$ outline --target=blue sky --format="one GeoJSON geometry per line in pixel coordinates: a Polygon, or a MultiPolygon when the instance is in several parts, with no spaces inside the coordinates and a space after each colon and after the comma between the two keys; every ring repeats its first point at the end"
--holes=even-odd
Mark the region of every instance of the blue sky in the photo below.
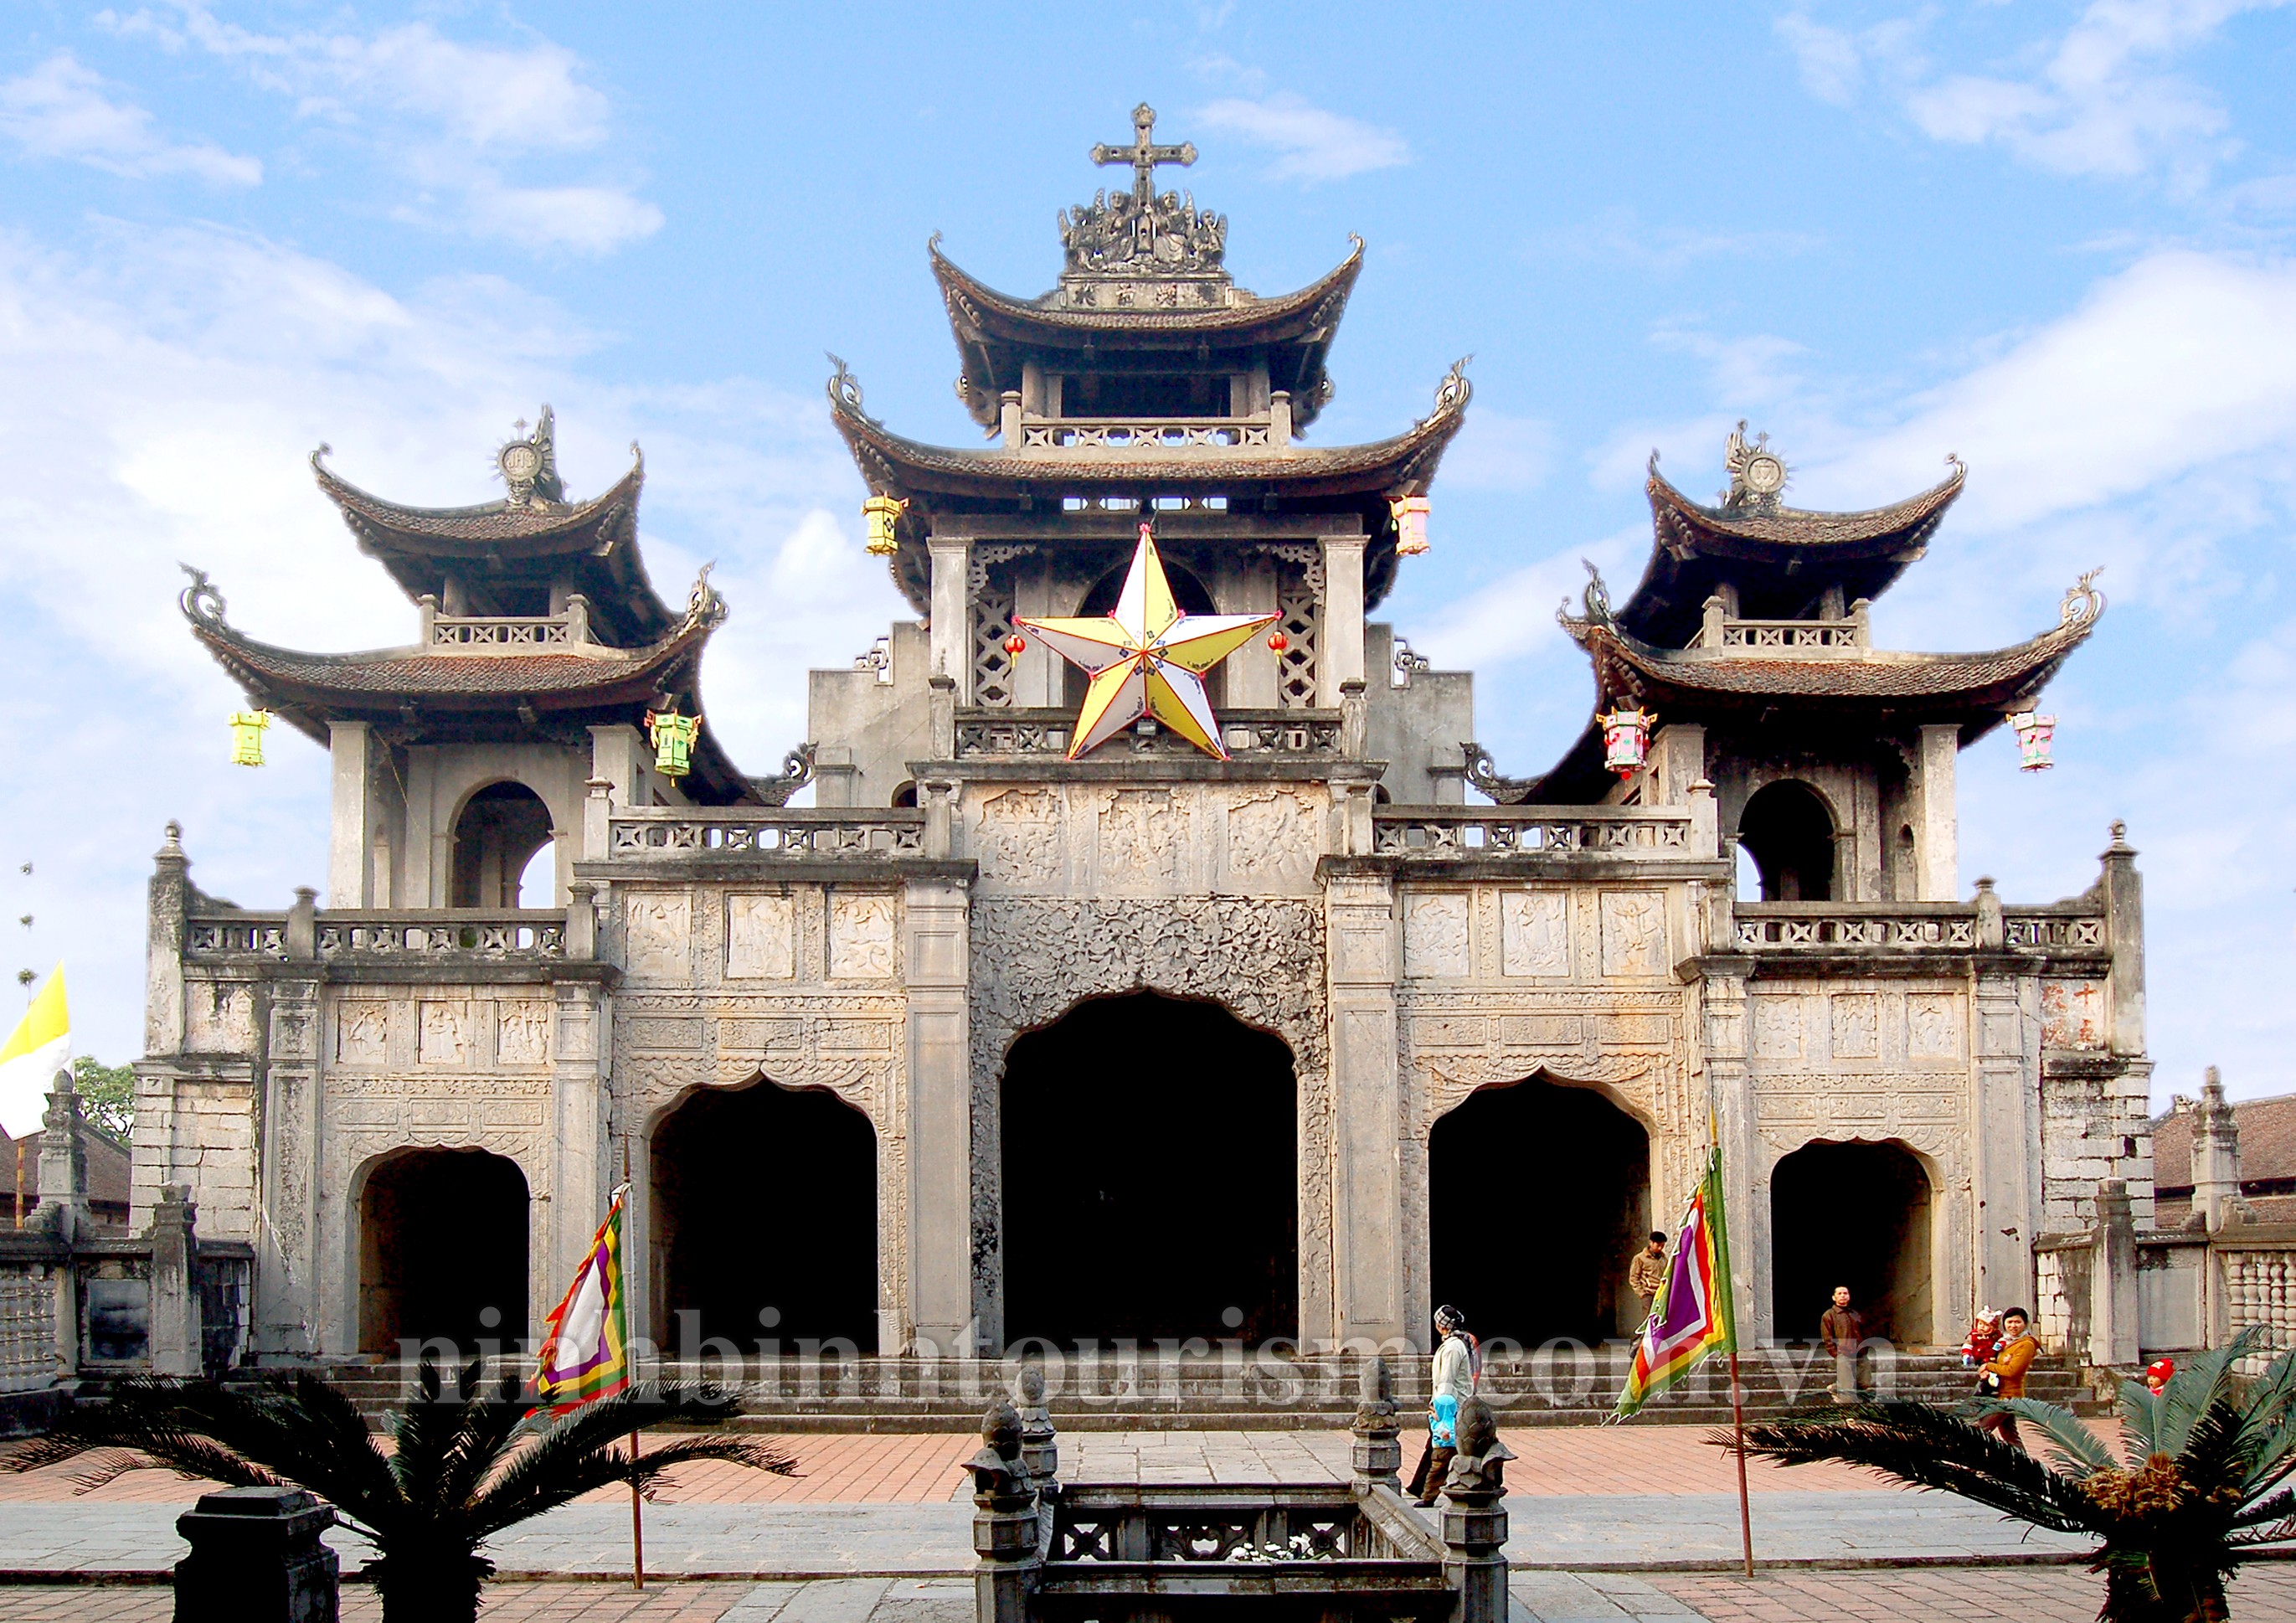
{"type": "Polygon", "coordinates": [[[492,447],[549,400],[570,488],[594,492],[645,446],[647,555],[667,594],[710,558],[734,610],[705,673],[712,720],[753,771],[803,736],[803,669],[848,661],[905,610],[859,545],[858,482],[824,418],[824,349],[852,362],[875,413],[917,437],[978,443],[950,389],[957,365],[923,258],[928,236],[995,285],[1034,294],[1057,274],[1054,215],[1108,178],[1084,161],[1144,97],[1203,154],[1184,184],[1230,218],[1230,266],[1258,291],[1288,291],[1368,242],[1318,440],[1376,438],[1423,414],[1447,365],[1472,351],[1477,402],[1435,491],[1434,552],[1411,567],[1386,611],[1422,652],[1481,675],[1479,734],[1512,773],[1543,769],[1583,724],[1591,685],[1551,613],[1589,556],[1624,590],[1649,544],[1639,471],[1652,448],[1686,489],[1716,489],[1727,425],[1747,416],[1787,453],[1798,504],[1861,508],[1924,488],[1960,454],[1971,485],[1925,562],[1875,610],[1877,637],[1896,647],[1992,647],[2046,628],[2075,574],[2101,563],[2112,611],[2051,693],[2061,766],[2024,775],[1997,735],[1963,757],[1962,873],[2034,901],[2085,889],[2112,818],[2126,818],[2147,881],[2152,1037],[2161,1100],[2218,1062],[2234,1094],[2288,1091],[2296,1018],[2296,618],[2289,552],[2296,485],[2296,12],[2220,0],[2113,0],[2083,8],[2005,4],[1464,8],[1440,23],[1390,6],[928,7],[12,7],[0,59],[0,582],[12,634],[0,648],[20,768],[0,790],[0,917],[9,970],[68,959],[84,1046],[113,1062],[140,1052],[144,882],[165,820],[181,818],[198,883],[251,906],[324,881],[324,757],[288,735],[260,774],[227,766],[223,718],[239,695],[190,643],[173,605],[178,559],[209,567],[251,635],[327,650],[404,642],[413,616],[312,488],[304,457],[324,439],[347,478],[410,503],[486,500],[492,447]]]}

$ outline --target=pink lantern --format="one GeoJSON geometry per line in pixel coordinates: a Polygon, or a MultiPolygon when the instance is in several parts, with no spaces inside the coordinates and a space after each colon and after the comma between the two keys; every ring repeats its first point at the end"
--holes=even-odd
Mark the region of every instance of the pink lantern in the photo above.
{"type": "Polygon", "coordinates": [[[1422,555],[1429,550],[1428,524],[1431,504],[1427,496],[1396,497],[1390,501],[1390,509],[1397,529],[1397,552],[1398,555],[1422,555]]]}
{"type": "Polygon", "coordinates": [[[2011,713],[2008,720],[2017,738],[2021,757],[2021,769],[2029,772],[2050,769],[2054,765],[2051,757],[2056,717],[2032,710],[2011,713]]]}
{"type": "Polygon", "coordinates": [[[1655,715],[1629,703],[1608,714],[1598,714],[1596,719],[1603,728],[1606,768],[1617,774],[1622,780],[1632,776],[1646,762],[1651,732],[1656,719],[1655,715]]]}

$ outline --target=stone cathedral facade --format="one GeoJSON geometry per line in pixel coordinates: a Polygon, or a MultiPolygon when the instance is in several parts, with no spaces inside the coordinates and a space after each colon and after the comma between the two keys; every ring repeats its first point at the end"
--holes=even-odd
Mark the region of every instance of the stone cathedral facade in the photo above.
{"type": "Polygon", "coordinates": [[[183,596],[191,632],[277,723],[271,747],[330,752],[333,832],[325,883],[267,913],[202,894],[175,829],[157,857],[134,1174],[138,1229],[166,1184],[190,1184],[203,1234],[254,1246],[253,1348],[266,1356],[356,1356],[417,1338],[532,1335],[623,1182],[640,1332],[938,1354],[1119,1336],[1424,1343],[1432,1301],[1459,1298],[1488,1335],[1601,1340],[1634,1324],[1620,1276],[1643,1231],[1670,1220],[1718,1127],[1731,1184],[1740,1295],[1757,1333],[1803,1339],[1841,1270],[1900,1342],[1956,1340],[1972,1305],[2030,1299],[2046,1237],[2084,1228],[2111,1179],[2151,1222],[2139,880],[2117,828],[2090,890],[2061,901],[2016,903],[1956,862],[1956,775],[1962,750],[2034,702],[2103,610],[2085,580],[2019,645],[1964,655],[1874,648],[1867,612],[1948,520],[1964,475],[1872,512],[1797,511],[1767,445],[1733,439],[1728,491],[1702,504],[1652,468],[1650,561],[1621,602],[1595,578],[1562,624],[1592,662],[1596,719],[1546,774],[1509,777],[1479,745],[1472,676],[1430,668],[1373,615],[1439,522],[1439,463],[1471,406],[1463,368],[1439,376],[1426,416],[1369,445],[1314,438],[1362,245],[1311,287],[1261,297],[1231,277],[1225,221],[1158,182],[1193,148],[1156,146],[1144,108],[1132,144],[1094,152],[1133,177],[1062,217],[1058,284],[1033,299],[994,291],[931,250],[980,447],[921,444],[876,419],[840,363],[826,405],[869,489],[872,540],[908,614],[851,668],[813,672],[808,734],[771,777],[744,775],[715,738],[699,675],[726,605],[703,578],[681,604],[649,580],[637,523],[644,465],[580,500],[561,480],[549,420],[503,448],[496,498],[447,510],[383,501],[313,458],[320,489],[412,610],[413,644],[370,653],[305,653],[257,640],[203,576],[183,596]],[[1080,750],[1079,717],[1107,694],[1039,624],[1123,619],[1146,524],[1173,614],[1255,623],[1200,679],[1210,749],[1157,704],[1080,750]]]}

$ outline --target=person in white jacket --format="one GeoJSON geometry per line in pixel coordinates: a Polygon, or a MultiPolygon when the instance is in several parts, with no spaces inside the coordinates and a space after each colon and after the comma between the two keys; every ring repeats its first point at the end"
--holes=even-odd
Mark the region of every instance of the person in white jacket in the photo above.
{"type": "Polygon", "coordinates": [[[1476,1390],[1480,1377],[1480,1348],[1459,1308],[1447,1304],[1437,1309],[1434,1324],[1440,1339],[1432,1360],[1428,1442],[1409,1486],[1418,1507],[1431,1506],[1447,1477],[1450,1462],[1456,1453],[1456,1422],[1459,1406],[1476,1390]]]}

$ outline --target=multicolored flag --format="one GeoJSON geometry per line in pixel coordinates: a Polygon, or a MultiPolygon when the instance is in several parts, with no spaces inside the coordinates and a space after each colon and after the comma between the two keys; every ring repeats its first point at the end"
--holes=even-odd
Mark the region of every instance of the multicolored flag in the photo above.
{"type": "Polygon", "coordinates": [[[70,1066],[70,1036],[62,967],[60,963],[0,1051],[0,1128],[14,1138],[39,1130],[55,1073],[70,1066]]]}
{"type": "Polygon", "coordinates": [[[629,1385],[627,1308],[620,1257],[623,1202],[628,1184],[615,1189],[610,1209],[562,1300],[547,1317],[531,1399],[534,1408],[548,1407],[554,1415],[562,1415],[592,1401],[623,1392],[629,1385]]]}
{"type": "Polygon", "coordinates": [[[1708,1352],[1734,1350],[1734,1327],[1720,1151],[1718,1144],[1710,1153],[1706,1171],[1692,1198],[1669,1255],[1667,1279],[1637,1340],[1633,1365],[1614,1414],[1622,1419],[1681,1378],[1708,1352]]]}

